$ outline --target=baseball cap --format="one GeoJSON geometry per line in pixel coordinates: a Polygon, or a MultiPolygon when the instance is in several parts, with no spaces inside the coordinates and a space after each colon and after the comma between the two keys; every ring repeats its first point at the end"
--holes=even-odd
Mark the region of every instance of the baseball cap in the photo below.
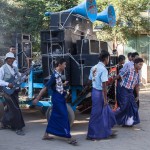
{"type": "Polygon", "coordinates": [[[5,56],[5,59],[10,58],[14,58],[15,60],[15,57],[13,53],[12,52],[8,52],[5,56]]]}

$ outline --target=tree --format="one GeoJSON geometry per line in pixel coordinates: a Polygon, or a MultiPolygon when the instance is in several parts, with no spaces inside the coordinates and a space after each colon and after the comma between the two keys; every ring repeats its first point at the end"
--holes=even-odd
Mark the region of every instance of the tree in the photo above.
{"type": "Polygon", "coordinates": [[[21,11],[21,9],[20,8],[15,6],[12,1],[4,0],[2,0],[0,3],[0,50],[6,49],[13,43],[11,42],[13,34],[15,33],[17,28],[19,28],[19,22],[21,21],[21,17],[19,15],[21,11]],[[4,49],[1,49],[2,48],[4,49]]]}
{"type": "MultiPolygon", "coordinates": [[[[44,16],[44,12],[48,11],[53,12],[57,12],[68,9],[75,6],[83,0],[1,0],[0,5],[0,29],[1,33],[0,38],[1,39],[0,43],[0,47],[5,47],[10,42],[4,43],[4,41],[9,41],[10,33],[27,33],[31,34],[34,40],[33,45],[33,50],[38,51],[40,42],[39,34],[41,30],[48,30],[49,28],[50,18],[44,16]]],[[[116,13],[117,19],[116,26],[112,28],[103,23],[99,21],[99,22],[94,23],[94,26],[101,25],[102,29],[98,31],[98,38],[105,41],[109,40],[113,40],[115,44],[118,42],[125,43],[129,38],[129,37],[137,35],[141,33],[141,32],[146,33],[149,29],[147,24],[148,20],[141,17],[139,13],[148,10],[148,4],[149,0],[108,0],[96,0],[98,5],[98,12],[103,11],[110,3],[114,6],[116,13]]]]}
{"type": "MultiPolygon", "coordinates": [[[[99,12],[100,12],[106,8],[109,4],[111,4],[113,5],[115,9],[117,22],[115,27],[111,28],[110,27],[99,22],[95,24],[95,26],[101,24],[102,29],[98,32],[98,38],[102,40],[110,40],[114,41],[114,43],[118,43],[118,42],[122,43],[126,43],[126,42],[130,37],[135,36],[139,34],[149,32],[148,23],[148,19],[142,18],[140,14],[140,12],[142,12],[148,10],[148,4],[149,0],[127,0],[129,1],[123,0],[110,0],[109,3],[105,0],[104,1],[98,0],[97,0],[99,8],[99,12]]],[[[113,48],[116,48],[117,44],[115,44],[115,47],[113,48]]]]}
{"type": "Polygon", "coordinates": [[[50,18],[45,17],[44,14],[47,11],[55,12],[63,10],[65,10],[74,6],[77,4],[77,0],[27,0],[1,0],[0,5],[0,29],[1,33],[0,38],[1,39],[0,44],[0,49],[6,47],[7,47],[13,43],[12,37],[14,37],[16,33],[27,33],[32,35],[33,43],[33,50],[37,51],[39,48],[40,41],[39,39],[40,31],[49,29],[49,26],[50,18]]]}

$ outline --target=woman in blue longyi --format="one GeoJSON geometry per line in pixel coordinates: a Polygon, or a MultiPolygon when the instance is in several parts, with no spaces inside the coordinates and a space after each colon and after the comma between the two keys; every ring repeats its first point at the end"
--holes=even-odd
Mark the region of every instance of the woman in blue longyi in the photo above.
{"type": "Polygon", "coordinates": [[[89,124],[87,136],[87,140],[98,140],[108,138],[112,136],[113,134],[111,129],[116,123],[115,117],[114,114],[108,104],[107,99],[107,90],[106,83],[108,80],[108,72],[105,66],[106,65],[108,64],[109,60],[109,56],[110,56],[108,52],[103,50],[100,55],[99,57],[100,61],[98,64],[91,68],[89,79],[92,83],[92,109],[89,124]]]}
{"type": "Polygon", "coordinates": [[[61,58],[57,58],[55,62],[55,70],[51,76],[51,77],[47,83],[46,83],[45,87],[41,90],[39,94],[33,102],[35,104],[39,101],[42,96],[46,91],[46,90],[50,88],[53,91],[52,96],[52,100],[53,106],[50,118],[49,119],[45,134],[44,135],[43,140],[48,140],[53,139],[53,137],[48,135],[51,134],[57,136],[66,138],[69,144],[73,144],[73,145],[77,144],[77,142],[74,138],[73,140],[70,133],[70,127],[68,115],[66,104],[64,88],[64,85],[67,84],[67,80],[64,84],[62,81],[61,74],[64,70],[66,67],[66,63],[65,59],[61,58]]]}

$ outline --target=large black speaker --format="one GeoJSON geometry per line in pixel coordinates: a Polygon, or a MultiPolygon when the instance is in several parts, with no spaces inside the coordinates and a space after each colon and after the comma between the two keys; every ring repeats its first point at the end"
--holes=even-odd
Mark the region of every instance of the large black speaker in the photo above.
{"type": "Polygon", "coordinates": [[[105,50],[108,51],[108,46],[107,42],[101,41],[100,42],[100,48],[101,50],[105,50]]]}
{"type": "Polygon", "coordinates": [[[99,41],[95,40],[85,39],[81,39],[83,40],[77,40],[77,54],[99,54],[100,52],[100,46],[99,41]]]}
{"type": "Polygon", "coordinates": [[[76,41],[81,39],[82,38],[81,34],[83,33],[79,32],[78,33],[78,34],[73,33],[71,30],[57,30],[53,31],[49,30],[51,31],[41,31],[41,53],[43,54],[54,53],[58,53],[58,54],[62,53],[66,53],[77,54],[76,45],[76,41]]]}
{"type": "Polygon", "coordinates": [[[111,55],[110,57],[109,64],[106,66],[110,67],[108,66],[114,66],[118,64],[118,56],[114,55],[111,55]]]}
{"type": "MultiPolygon", "coordinates": [[[[51,57],[46,56],[48,55],[43,55],[42,58],[42,62],[43,76],[44,79],[49,79],[50,75],[51,75],[53,70],[54,70],[54,67],[53,60],[55,60],[54,56],[53,58],[51,57]]],[[[67,63],[67,66],[65,70],[62,74],[65,76],[65,80],[69,81],[70,83],[70,60],[69,56],[64,56],[65,59],[67,63]]]]}
{"type": "Polygon", "coordinates": [[[28,63],[26,58],[29,57],[27,58],[32,58],[32,44],[29,40],[29,42],[25,42],[25,41],[21,43],[20,43],[16,46],[18,46],[18,55],[17,53],[18,61],[18,68],[21,69],[24,67],[28,67],[28,63]]]}
{"type": "Polygon", "coordinates": [[[71,58],[71,69],[70,71],[71,75],[71,79],[70,84],[73,86],[85,85],[87,83],[90,72],[91,67],[98,63],[98,56],[97,54],[91,55],[86,54],[84,55],[75,55],[73,56],[75,60],[72,60],[71,58]],[[77,61],[79,64],[79,65],[76,63],[77,61]]]}
{"type": "Polygon", "coordinates": [[[65,32],[64,30],[56,30],[54,31],[50,30],[48,31],[41,31],[41,36],[40,34],[41,38],[41,42],[58,42],[59,41],[60,42],[64,41],[65,37],[64,31],[65,32]]]}
{"type": "Polygon", "coordinates": [[[92,35],[93,31],[93,24],[87,19],[79,15],[72,14],[68,13],[56,13],[51,15],[50,24],[50,30],[64,29],[65,27],[65,29],[70,28],[68,29],[73,29],[74,31],[77,30],[81,31],[85,33],[90,32],[92,35]]]}

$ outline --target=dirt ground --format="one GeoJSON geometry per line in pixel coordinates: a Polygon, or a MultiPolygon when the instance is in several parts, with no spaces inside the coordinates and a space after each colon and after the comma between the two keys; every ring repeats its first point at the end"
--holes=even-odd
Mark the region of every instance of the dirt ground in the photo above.
{"type": "Polygon", "coordinates": [[[55,139],[51,141],[45,141],[41,140],[42,137],[44,133],[47,123],[45,116],[44,116],[37,110],[23,110],[23,114],[25,119],[26,125],[25,129],[26,135],[24,136],[20,136],[16,135],[14,131],[6,130],[1,130],[0,133],[0,150],[67,150],[65,149],[74,150],[92,150],[90,149],[99,150],[113,150],[111,149],[118,150],[149,150],[150,148],[150,91],[141,91],[140,99],[141,99],[140,113],[141,123],[138,125],[134,127],[130,128],[125,128],[118,126],[117,126],[113,129],[118,130],[118,134],[116,138],[114,139],[95,141],[97,142],[89,141],[85,140],[88,126],[89,114],[81,114],[78,112],[76,112],[76,119],[74,124],[72,128],[72,135],[78,140],[79,144],[78,146],[74,146],[67,144],[64,140],[60,139],[55,139]]]}

